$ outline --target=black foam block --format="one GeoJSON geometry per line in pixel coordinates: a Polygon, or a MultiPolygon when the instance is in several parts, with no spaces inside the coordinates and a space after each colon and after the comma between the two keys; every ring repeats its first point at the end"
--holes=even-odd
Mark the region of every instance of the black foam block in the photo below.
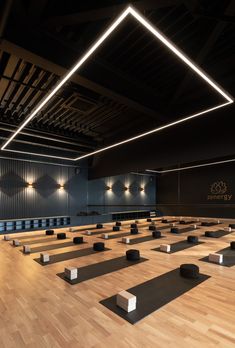
{"type": "Polygon", "coordinates": [[[46,230],[45,233],[47,235],[54,235],[54,230],[50,229],[48,230],[46,230]]]}
{"type": "Polygon", "coordinates": [[[198,237],[196,236],[188,236],[187,238],[187,242],[190,243],[198,243],[198,237]]]}
{"type": "Polygon", "coordinates": [[[157,231],[153,231],[152,233],[152,237],[155,238],[161,238],[161,232],[156,230],[157,231]]]}
{"type": "Polygon", "coordinates": [[[138,234],[138,228],[131,228],[130,233],[133,234],[138,234]]]}
{"type": "Polygon", "coordinates": [[[82,244],[83,242],[83,237],[79,236],[73,238],[73,243],[76,244],[82,244]]]}
{"type": "Polygon", "coordinates": [[[129,249],[131,250],[127,250],[126,253],[126,259],[130,261],[136,261],[140,259],[140,254],[139,250],[133,249],[129,249]]]}
{"type": "Polygon", "coordinates": [[[138,227],[136,223],[132,223],[130,227],[133,228],[137,228],[138,227]]]}
{"type": "Polygon", "coordinates": [[[182,264],[180,267],[180,275],[185,278],[188,278],[195,279],[199,277],[199,267],[197,265],[193,264],[182,264]]]}
{"type": "Polygon", "coordinates": [[[93,250],[96,251],[104,251],[105,249],[105,244],[102,242],[97,242],[93,244],[93,250]]]}
{"type": "Polygon", "coordinates": [[[57,235],[57,239],[62,240],[62,239],[66,239],[66,233],[58,233],[57,235]]]}
{"type": "Polygon", "coordinates": [[[171,229],[171,233],[176,233],[177,235],[180,231],[179,230],[179,228],[176,228],[174,227],[172,228],[171,229]]]}

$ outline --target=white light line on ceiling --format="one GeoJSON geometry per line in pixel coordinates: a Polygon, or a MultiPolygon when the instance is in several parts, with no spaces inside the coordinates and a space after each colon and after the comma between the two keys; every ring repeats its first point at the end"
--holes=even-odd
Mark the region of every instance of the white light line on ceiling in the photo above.
{"type": "Polygon", "coordinates": [[[217,165],[226,163],[235,162],[235,159],[230,159],[228,160],[219,161],[215,162],[211,162],[203,164],[191,166],[184,167],[180,168],[176,168],[167,170],[158,170],[160,171],[154,170],[146,169],[147,172],[156,173],[160,174],[172,172],[181,171],[197,168],[202,167],[217,165]]]}
{"type": "Polygon", "coordinates": [[[23,154],[39,156],[52,158],[64,160],[73,161],[75,160],[72,158],[58,156],[52,155],[50,155],[38,153],[29,152],[17,150],[9,149],[4,149],[4,151],[19,153],[23,154]]]}
{"type": "Polygon", "coordinates": [[[5,148],[15,137],[36,115],[49,101],[55,94],[70,78],[83,64],[92,54],[102,43],[112,32],[123,20],[130,12],[129,6],[113,23],[104,33],[94,44],[87,52],[76,64],[64,77],[48,95],[37,107],[26,119],[22,124],[4,144],[1,149],[4,150],[5,148]]]}
{"type": "Polygon", "coordinates": [[[229,104],[230,104],[230,102],[226,102],[226,103],[219,105],[201,112],[192,115],[184,118],[165,125],[149,131],[138,135],[120,142],[114,144],[103,148],[81,156],[75,159],[79,160],[90,156],[104,151],[121,145],[130,142],[141,138],[151,134],[154,133],[158,132],[162,130],[173,126],[190,120],[199,116],[203,114],[208,113],[215,110],[219,108],[221,108],[229,104]]]}
{"type": "Polygon", "coordinates": [[[233,99],[201,69],[196,65],[172,43],[158,30],[151,25],[147,20],[132,7],[129,6],[126,10],[124,10],[121,14],[94,44],[90,48],[75,65],[43,100],[39,104],[36,108],[26,119],[22,124],[9,138],[2,146],[0,150],[23,153],[33,155],[40,156],[63,159],[72,160],[76,161],[90,156],[107,150],[138,139],[151,134],[178,124],[189,120],[227,105],[233,103],[233,99]],[[176,55],[203,79],[214,89],[225,98],[227,102],[197,113],[176,121],[141,134],[136,136],[114,144],[76,158],[67,158],[50,155],[43,155],[39,153],[35,153],[13,150],[7,150],[6,148],[21,131],[36,115],[49,101],[55,94],[70,78],[89,58],[95,51],[130,13],[135,18],[156,37],[176,55]]]}

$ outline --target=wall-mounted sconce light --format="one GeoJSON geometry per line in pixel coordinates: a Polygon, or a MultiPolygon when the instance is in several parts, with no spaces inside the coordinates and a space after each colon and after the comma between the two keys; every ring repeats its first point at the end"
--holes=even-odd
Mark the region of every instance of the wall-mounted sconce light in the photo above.
{"type": "Polygon", "coordinates": [[[27,188],[31,189],[34,188],[33,183],[28,183],[27,186],[27,188]]]}
{"type": "Polygon", "coordinates": [[[128,191],[129,189],[129,187],[125,186],[124,189],[124,191],[128,191]]]}
{"type": "Polygon", "coordinates": [[[109,191],[113,190],[112,189],[111,186],[106,186],[106,190],[109,191]]]}
{"type": "Polygon", "coordinates": [[[64,185],[62,184],[59,185],[59,190],[64,190],[64,185]]]}
{"type": "Polygon", "coordinates": [[[143,192],[144,191],[144,187],[140,187],[139,190],[139,191],[143,192]]]}

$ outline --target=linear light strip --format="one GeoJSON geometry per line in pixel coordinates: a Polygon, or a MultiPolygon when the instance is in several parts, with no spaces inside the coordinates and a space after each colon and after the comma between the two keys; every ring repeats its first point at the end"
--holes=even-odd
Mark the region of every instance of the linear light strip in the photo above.
{"type": "Polygon", "coordinates": [[[162,42],[172,51],[182,60],[193,70],[199,75],[209,84],[215,89],[222,95],[223,95],[225,99],[233,103],[233,99],[214,82],[194,63],[174,45],[161,33],[157,30],[145,19],[136,11],[132,8],[130,8],[130,13],[162,42]]]}
{"type": "Polygon", "coordinates": [[[79,160],[104,151],[121,145],[138,139],[157,132],[170,127],[187,121],[197,117],[203,114],[208,113],[215,110],[223,107],[231,103],[232,102],[226,102],[226,103],[218,105],[214,107],[198,113],[192,115],[165,125],[149,131],[138,135],[120,142],[114,144],[95,151],[79,157],[74,160],[79,160]]]}
{"type": "Polygon", "coordinates": [[[192,115],[166,125],[125,140],[90,153],[73,159],[50,155],[44,155],[14,150],[9,150],[7,151],[23,153],[40,156],[63,159],[72,160],[76,161],[104,151],[140,138],[172,126],[178,124],[225,106],[233,102],[233,99],[198,67],[188,58],[159,31],[155,28],[136,11],[136,10],[129,6],[113,23],[94,44],[87,52],[65,76],[58,84],[30,115],[10,138],[4,143],[1,149],[6,151],[6,147],[16,136],[35,116],[43,107],[82,65],[125,18],[129,13],[135,18],[156,37],[193,70],[227,100],[227,102],[217,106],[192,115]]]}
{"type": "Polygon", "coordinates": [[[4,149],[4,151],[19,153],[23,154],[39,156],[52,158],[64,160],[73,161],[75,160],[72,158],[57,156],[53,155],[49,155],[38,153],[29,152],[17,150],[8,149],[4,149]]]}
{"type": "Polygon", "coordinates": [[[199,165],[183,167],[181,168],[177,168],[166,170],[159,171],[155,170],[146,169],[147,172],[157,173],[160,174],[165,173],[178,171],[182,171],[196,168],[209,166],[222,164],[226,163],[235,162],[235,159],[228,159],[230,160],[226,160],[220,161],[207,163],[199,165]]]}
{"type": "Polygon", "coordinates": [[[78,166],[76,164],[72,165],[68,164],[60,163],[47,162],[47,161],[34,160],[22,158],[16,158],[4,156],[0,156],[0,159],[5,160],[19,161],[26,162],[34,163],[47,164],[57,166],[67,167],[74,168],[78,168],[78,166]]]}
{"type": "Polygon", "coordinates": [[[74,158],[63,157],[51,155],[47,155],[38,153],[24,152],[25,151],[16,150],[4,149],[4,151],[14,152],[19,153],[32,155],[39,156],[54,158],[59,159],[67,160],[71,161],[75,161],[83,159],[96,154],[107,150],[121,145],[138,139],[170,127],[187,121],[193,118],[195,118],[201,115],[202,114],[208,113],[215,110],[216,109],[221,108],[231,103],[229,102],[222,104],[212,108],[190,116],[157,128],[141,134],[136,136],[114,144],[95,151],[79,157],[74,159],[74,158]]]}
{"type": "Polygon", "coordinates": [[[70,78],[82,65],[92,54],[102,43],[113,31],[123,20],[130,12],[129,6],[114,22],[87,52],[77,63],[65,76],[53,90],[49,94],[38,106],[16,131],[4,144],[0,150],[4,150],[6,147],[15,137],[33,118],[47,103],[56,93],[70,78]]]}

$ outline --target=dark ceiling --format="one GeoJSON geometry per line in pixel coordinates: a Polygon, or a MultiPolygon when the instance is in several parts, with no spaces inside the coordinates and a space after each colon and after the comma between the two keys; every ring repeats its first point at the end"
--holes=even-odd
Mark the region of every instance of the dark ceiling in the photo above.
{"type": "MultiPolygon", "coordinates": [[[[0,131],[2,143],[15,130],[56,83],[128,4],[132,4],[153,24],[200,66],[231,95],[235,95],[234,77],[235,73],[235,0],[215,0],[211,1],[187,0],[104,1],[46,0],[16,0],[2,2],[0,25],[0,131]]],[[[120,26],[82,67],[31,122],[8,148],[20,151],[26,151],[65,157],[78,157],[102,147],[127,138],[220,103],[224,100],[187,68],[148,32],[132,18],[128,18],[120,26]]]]}

